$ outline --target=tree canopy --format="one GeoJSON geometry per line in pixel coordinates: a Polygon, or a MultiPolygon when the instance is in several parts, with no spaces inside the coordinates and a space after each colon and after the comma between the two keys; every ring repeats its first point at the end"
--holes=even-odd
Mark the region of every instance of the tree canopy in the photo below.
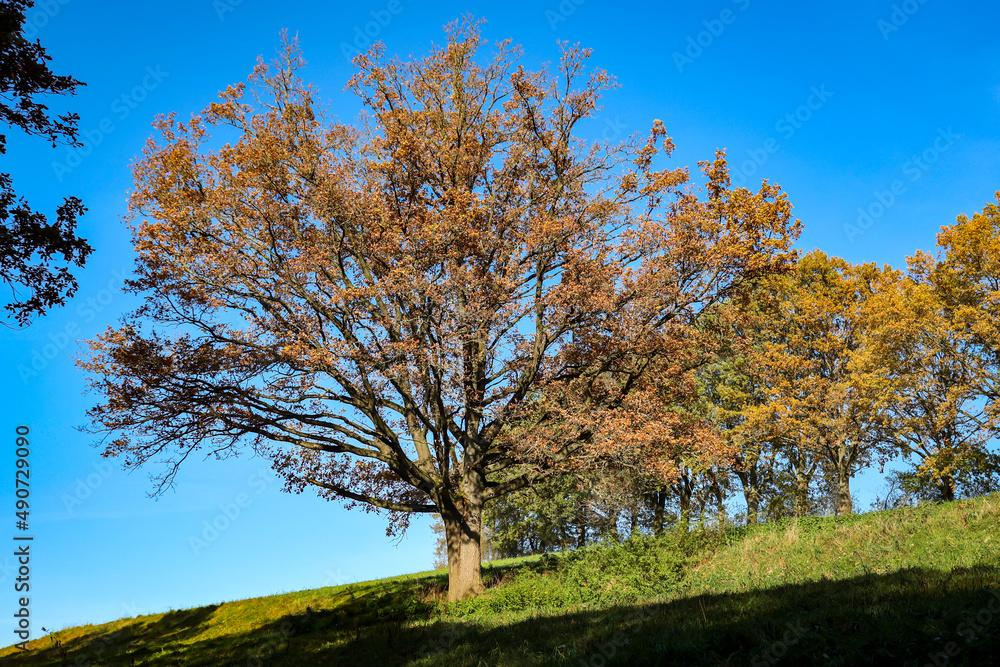
{"type": "Polygon", "coordinates": [[[667,405],[689,393],[691,372],[706,360],[710,338],[698,324],[722,300],[738,301],[764,276],[788,269],[799,227],[780,188],[765,181],[757,193],[730,187],[724,152],[701,164],[707,184],[702,195],[686,169],[657,166],[674,148],[660,120],[645,139],[587,143],[580,130],[615,81],[602,70],[587,71],[588,51],[565,45],[555,70],[526,71],[518,48],[501,41],[487,60],[477,24],[467,19],[447,26],[447,42],[422,59],[387,59],[380,44],[355,61],[357,72],[348,85],[366,111],[355,125],[326,119],[314,88],[299,78],[303,62],[295,43],[286,44],[276,63],[258,65],[248,83],[230,86],[217,101],[185,123],[165,116],[136,166],[130,202],[138,275],[128,288],[146,298],[143,306],[95,340],[85,366],[102,401],[90,411],[94,431],[115,433],[104,454],[123,457],[127,468],[165,460],[156,489],[167,489],[184,459],[198,452],[224,457],[248,448],[270,458],[292,492],[314,487],[321,496],[388,512],[395,527],[404,527],[411,513],[439,513],[446,528],[452,599],[479,592],[481,517],[484,504],[543,479],[590,467],[642,460],[663,481],[679,475],[673,455],[679,441],[698,445],[696,424],[667,405]],[[216,131],[239,139],[218,147],[216,131]]]}

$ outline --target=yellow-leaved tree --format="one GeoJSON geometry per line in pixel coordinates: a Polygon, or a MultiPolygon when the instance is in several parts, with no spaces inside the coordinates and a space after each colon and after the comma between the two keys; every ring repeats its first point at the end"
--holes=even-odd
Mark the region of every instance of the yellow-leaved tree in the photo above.
{"type": "Polygon", "coordinates": [[[865,312],[868,356],[863,362],[870,369],[880,368],[886,380],[884,397],[888,420],[881,436],[903,454],[913,458],[914,470],[904,474],[909,490],[945,500],[954,500],[963,487],[973,495],[993,491],[1000,479],[1000,457],[988,447],[997,430],[1000,347],[1000,331],[996,315],[1000,299],[1000,208],[989,205],[971,218],[960,216],[954,225],[944,227],[938,236],[939,256],[918,252],[908,258],[909,272],[888,272],[877,286],[865,312]]]}

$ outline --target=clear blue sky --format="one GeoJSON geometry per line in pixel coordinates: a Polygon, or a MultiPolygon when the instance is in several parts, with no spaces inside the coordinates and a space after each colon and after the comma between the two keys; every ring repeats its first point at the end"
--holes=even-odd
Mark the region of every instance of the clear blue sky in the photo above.
{"type": "MultiPolygon", "coordinates": [[[[917,248],[932,249],[938,227],[980,209],[1000,187],[1000,44],[996,32],[1000,10],[995,2],[925,0],[820,3],[717,0],[699,3],[627,3],[592,0],[502,3],[365,0],[355,3],[183,0],[167,3],[48,0],[28,13],[34,31],[53,57],[52,68],[88,83],[74,99],[52,101],[52,108],[78,110],[88,146],[75,156],[12,132],[2,166],[34,207],[51,213],[63,195],[80,195],[89,209],[81,228],[97,251],[80,276],[80,294],[68,305],[20,332],[4,331],[1,433],[8,444],[0,462],[7,479],[0,492],[2,541],[13,532],[13,446],[17,424],[30,425],[33,514],[32,608],[36,630],[76,624],[428,569],[433,540],[426,521],[417,521],[399,545],[385,536],[382,520],[314,497],[283,494],[264,460],[190,461],[178,476],[176,492],[151,501],[147,476],[104,467],[90,437],[77,431],[95,397],[84,395],[85,379],[73,364],[80,339],[91,338],[135,303],[117,290],[133,259],[128,233],[121,219],[130,185],[129,164],[139,152],[156,114],[199,112],[226,85],[245,80],[259,54],[272,58],[282,27],[298,33],[312,79],[341,119],[353,119],[359,105],[342,88],[352,71],[343,49],[367,28],[395,54],[425,53],[431,41],[442,42],[442,25],[466,12],[485,17],[488,39],[511,38],[525,46],[527,65],[558,59],[557,39],[594,48],[593,64],[611,71],[621,83],[591,127],[593,134],[647,132],[654,118],[661,118],[678,146],[674,163],[691,167],[723,146],[748,183],[764,176],[784,186],[805,228],[799,246],[859,261],[899,264],[917,248]],[[239,499],[245,505],[225,529],[196,553],[189,541],[239,499]]],[[[12,557],[0,555],[0,645],[12,642],[12,557]]],[[[870,474],[857,485],[864,509],[878,480],[870,474]]]]}

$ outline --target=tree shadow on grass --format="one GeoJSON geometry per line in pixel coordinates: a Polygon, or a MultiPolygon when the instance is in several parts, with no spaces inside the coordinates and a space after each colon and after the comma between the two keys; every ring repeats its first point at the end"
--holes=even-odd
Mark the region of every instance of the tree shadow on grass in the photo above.
{"type": "Polygon", "coordinates": [[[289,640],[286,654],[270,656],[272,665],[562,665],[804,665],[927,665],[1000,665],[1000,569],[991,565],[945,572],[915,568],[884,575],[871,574],[844,580],[811,582],[743,593],[700,595],[657,604],[644,604],[539,616],[503,625],[445,622],[411,628],[398,621],[358,626],[352,634],[323,627],[322,615],[316,619],[316,629],[327,636],[323,644],[308,631],[289,640]]]}
{"type": "Polygon", "coordinates": [[[123,620],[111,625],[120,625],[118,629],[105,632],[86,633],[65,641],[56,641],[54,636],[43,650],[4,657],[3,664],[52,665],[80,667],[87,665],[122,664],[154,664],[148,662],[152,657],[169,651],[170,646],[192,640],[204,631],[210,618],[221,605],[215,604],[192,609],[171,611],[156,617],[144,617],[123,620]]]}
{"type": "MultiPolygon", "coordinates": [[[[303,665],[589,665],[913,665],[1000,665],[1000,568],[985,565],[948,572],[915,568],[884,575],[872,574],[838,581],[826,580],[730,594],[707,594],[661,602],[596,609],[548,610],[531,617],[508,615],[506,622],[436,615],[434,602],[419,595],[427,590],[427,579],[362,588],[338,598],[334,606],[285,616],[255,630],[198,640],[198,634],[218,606],[173,612],[150,624],[134,624],[109,641],[101,654],[80,665],[236,665],[285,667],[303,665]]],[[[9,664],[74,665],[87,646],[68,644],[65,663],[49,652],[49,661],[15,659],[9,664]]]]}

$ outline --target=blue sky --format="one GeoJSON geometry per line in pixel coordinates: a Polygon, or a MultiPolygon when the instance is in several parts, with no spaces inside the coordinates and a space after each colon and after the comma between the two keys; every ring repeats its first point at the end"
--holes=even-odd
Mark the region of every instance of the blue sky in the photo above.
{"type": "MultiPolygon", "coordinates": [[[[1000,7],[988,2],[926,0],[817,3],[722,0],[698,3],[614,3],[598,0],[499,3],[381,0],[350,3],[183,0],[167,4],[49,0],[28,11],[30,30],[53,55],[52,68],[88,83],[74,98],[50,100],[53,110],[78,110],[87,146],[72,153],[11,131],[2,168],[35,208],[52,213],[63,196],[78,195],[89,208],[81,232],[97,250],[80,276],[78,297],[24,331],[3,331],[2,433],[10,446],[0,460],[9,481],[0,492],[0,508],[12,508],[15,426],[30,426],[32,486],[32,611],[36,626],[50,628],[423,570],[431,566],[433,539],[426,520],[418,520],[398,544],[375,515],[344,510],[311,494],[285,495],[263,459],[187,462],[173,492],[155,501],[146,497],[152,487],[143,471],[130,475],[101,459],[91,437],[77,430],[96,397],[85,395],[85,376],[73,366],[81,339],[92,338],[136,303],[118,290],[134,256],[122,217],[130,184],[129,164],[141,150],[155,115],[175,111],[182,118],[205,107],[226,85],[245,80],[258,56],[273,57],[282,27],[298,34],[308,66],[305,73],[341,120],[353,119],[358,102],[342,89],[353,69],[345,55],[366,30],[395,54],[424,54],[432,41],[443,42],[441,26],[467,12],[487,18],[483,33],[491,40],[510,37],[524,46],[527,67],[558,59],[557,39],[594,48],[592,63],[613,73],[620,83],[588,130],[596,137],[647,132],[654,118],[662,119],[677,145],[672,163],[691,166],[727,147],[737,183],[767,178],[782,185],[805,226],[799,248],[818,248],[853,262],[871,261],[900,265],[917,248],[932,250],[939,227],[980,209],[1000,187],[1000,46],[996,31],[1000,7]],[[214,535],[206,524],[225,526],[214,535]]],[[[0,611],[14,606],[12,557],[0,555],[0,611]]],[[[856,483],[865,509],[879,477],[870,473],[856,483]]],[[[12,643],[10,613],[0,613],[0,644],[12,643]]],[[[13,533],[13,517],[0,536],[13,533]]]]}

